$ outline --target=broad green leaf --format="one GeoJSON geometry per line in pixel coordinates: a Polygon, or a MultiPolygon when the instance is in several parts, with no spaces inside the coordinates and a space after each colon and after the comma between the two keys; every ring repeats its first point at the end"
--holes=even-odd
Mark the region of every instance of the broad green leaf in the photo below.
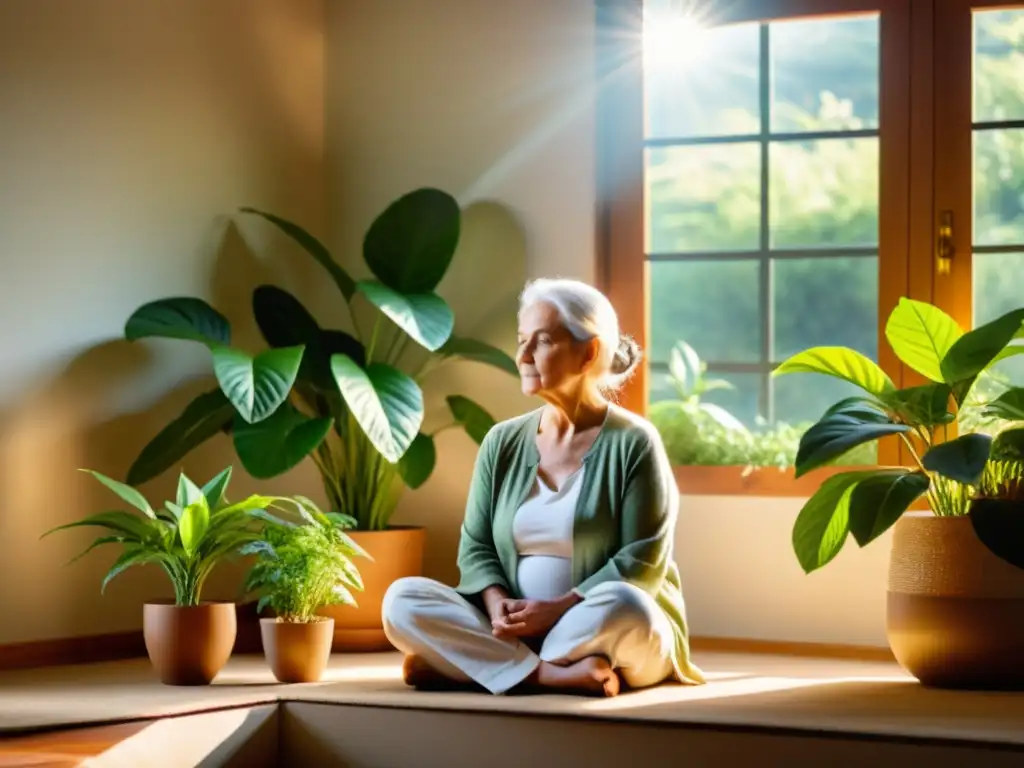
{"type": "Polygon", "coordinates": [[[799,563],[805,573],[810,573],[831,561],[841,550],[849,530],[849,508],[850,498],[855,487],[871,471],[857,471],[838,474],[826,479],[801,510],[796,519],[792,533],[792,544],[799,563]]]}
{"type": "Polygon", "coordinates": [[[452,196],[438,189],[422,188],[404,195],[390,204],[372,223],[365,236],[363,244],[364,259],[374,276],[387,286],[402,294],[424,294],[433,292],[446,274],[460,238],[461,212],[457,202],[452,196]]]}
{"type": "Polygon", "coordinates": [[[256,423],[273,414],[286,399],[295,381],[303,354],[303,347],[293,347],[267,350],[253,358],[241,351],[225,347],[213,349],[213,362],[215,374],[226,396],[246,422],[256,423]]]}
{"type": "Polygon", "coordinates": [[[130,486],[110,478],[98,472],[92,470],[84,469],[80,471],[86,472],[94,477],[107,487],[113,491],[123,500],[142,512],[148,517],[152,519],[156,519],[156,514],[143,494],[134,488],[130,486]]]}
{"type": "Polygon", "coordinates": [[[177,506],[183,509],[193,503],[200,497],[205,497],[203,491],[183,473],[179,477],[179,481],[176,496],[176,502],[177,506]]]}
{"type": "Polygon", "coordinates": [[[209,506],[211,510],[216,510],[224,500],[224,495],[231,478],[233,468],[229,466],[218,474],[203,486],[202,491],[206,498],[209,506]]]}
{"type": "Polygon", "coordinates": [[[462,425],[466,432],[478,445],[482,444],[486,435],[496,423],[495,419],[483,408],[472,400],[463,396],[453,395],[446,398],[447,402],[455,420],[462,425]]]}
{"type": "Polygon", "coordinates": [[[340,391],[352,414],[372,444],[389,463],[396,464],[409,447],[419,431],[423,419],[424,409],[422,392],[416,382],[405,374],[387,365],[373,363],[364,370],[346,355],[334,355],[331,360],[333,372],[340,391]]]}
{"type": "Polygon", "coordinates": [[[1010,344],[1001,350],[993,359],[990,365],[994,365],[1002,361],[1019,355],[1024,354],[1024,344],[1010,344]]]}
{"type": "Polygon", "coordinates": [[[276,226],[294,240],[328,272],[342,293],[346,301],[350,301],[355,292],[355,282],[348,274],[332,257],[324,245],[316,238],[297,224],[274,215],[249,207],[241,207],[242,212],[258,215],[276,226]]]}
{"type": "Polygon", "coordinates": [[[101,587],[101,594],[105,593],[106,586],[118,575],[133,566],[159,562],[162,558],[162,554],[151,550],[140,548],[131,548],[126,550],[114,563],[104,578],[101,587]]]}
{"type": "Polygon", "coordinates": [[[952,383],[942,375],[941,364],[948,351],[964,332],[949,315],[933,305],[903,297],[889,316],[885,331],[886,337],[894,352],[906,365],[932,381],[952,383]]]}
{"type": "Polygon", "coordinates": [[[993,437],[980,433],[970,433],[933,446],[922,456],[922,464],[926,469],[963,484],[976,485],[980,479],[990,455],[993,437]]]}
{"type": "Polygon", "coordinates": [[[182,507],[168,500],[165,500],[164,505],[169,512],[172,520],[176,522],[180,519],[182,512],[182,507]]]}
{"type": "Polygon", "coordinates": [[[202,299],[190,297],[174,297],[153,301],[140,307],[129,317],[125,327],[125,338],[131,341],[149,337],[190,340],[213,346],[230,345],[231,337],[230,325],[225,317],[202,299]]]}
{"type": "Polygon", "coordinates": [[[221,432],[231,423],[235,410],[221,390],[217,388],[196,397],[177,418],[164,427],[143,449],[131,467],[126,478],[129,484],[138,485],[155,477],[179,461],[191,451],[215,435],[221,432]]]}
{"type": "Polygon", "coordinates": [[[310,384],[324,392],[337,392],[330,366],[330,357],[334,354],[347,354],[363,366],[365,359],[365,350],[359,341],[345,332],[321,329],[314,318],[296,298],[286,291],[271,285],[263,285],[254,290],[253,301],[254,316],[264,338],[271,347],[278,348],[301,346],[305,347],[297,378],[310,384]]]}
{"type": "Polygon", "coordinates": [[[915,501],[928,490],[930,483],[928,475],[921,472],[902,469],[882,469],[861,480],[855,487],[849,502],[849,529],[860,547],[864,547],[890,528],[910,506],[915,501]]]}
{"type": "Polygon", "coordinates": [[[826,410],[822,417],[823,418],[833,414],[842,412],[846,415],[861,419],[867,422],[874,422],[883,423],[888,420],[883,410],[884,404],[881,399],[869,398],[862,396],[852,396],[839,400],[826,410]]]}
{"type": "Polygon", "coordinates": [[[260,285],[253,291],[252,306],[255,320],[264,338],[271,347],[278,348],[308,345],[320,334],[321,330],[317,322],[299,300],[287,291],[272,285],[260,285]]]}
{"type": "Polygon", "coordinates": [[[188,557],[193,557],[198,550],[200,544],[210,525],[210,511],[204,495],[200,494],[196,500],[184,508],[179,523],[179,534],[184,551],[188,557]]]}
{"type": "Polygon", "coordinates": [[[847,381],[861,388],[870,394],[879,396],[896,388],[886,373],[874,362],[861,353],[846,347],[815,347],[794,355],[781,364],[772,375],[781,375],[795,373],[815,373],[827,375],[847,381]]]}
{"type": "Polygon", "coordinates": [[[964,334],[949,349],[942,361],[941,372],[944,380],[951,384],[973,379],[990,365],[999,354],[1018,334],[1024,321],[1024,309],[1017,309],[1007,313],[964,334]]]}
{"type": "Polygon", "coordinates": [[[398,471],[404,483],[411,489],[419,488],[431,475],[436,463],[436,448],[434,440],[431,436],[419,433],[397,464],[398,471]]]}
{"type": "Polygon", "coordinates": [[[503,351],[486,343],[474,339],[451,336],[439,351],[445,357],[458,357],[466,360],[478,362],[493,366],[514,376],[518,376],[519,372],[515,360],[503,351]]]}
{"type": "Polygon", "coordinates": [[[993,554],[1020,569],[1024,569],[1024,516],[1020,511],[1020,502],[1015,500],[993,499],[977,499],[972,503],[969,513],[975,534],[993,554]]]}
{"type": "Polygon", "coordinates": [[[845,411],[838,411],[823,418],[804,433],[801,438],[795,462],[795,476],[799,477],[832,461],[858,445],[890,435],[909,432],[910,426],[890,422],[885,414],[878,412],[870,420],[851,415],[845,411]]]}
{"type": "Polygon", "coordinates": [[[955,415],[949,411],[949,400],[952,393],[951,387],[944,383],[934,383],[896,390],[887,394],[883,398],[885,405],[907,423],[918,426],[931,427],[950,423],[955,419],[955,415]]]}
{"type": "Polygon", "coordinates": [[[986,404],[982,410],[984,416],[1003,419],[1010,421],[1024,421],[1024,388],[1016,387],[1007,390],[998,397],[986,404]]]}
{"type": "Polygon", "coordinates": [[[94,514],[73,522],[61,525],[44,533],[43,537],[60,530],[86,526],[101,527],[134,539],[138,541],[151,541],[159,538],[160,534],[155,522],[151,523],[148,518],[142,518],[136,515],[120,510],[111,510],[94,514]]]}
{"type": "Polygon", "coordinates": [[[233,438],[236,452],[247,472],[257,479],[267,479],[280,475],[296,466],[319,446],[329,431],[333,422],[329,417],[311,418],[304,415],[289,403],[285,403],[270,417],[253,425],[237,419],[233,438]]]}
{"type": "Polygon", "coordinates": [[[442,297],[432,293],[414,294],[402,294],[381,283],[370,281],[362,281],[357,284],[357,290],[419,344],[430,351],[436,351],[449,340],[454,324],[454,314],[442,297]]]}

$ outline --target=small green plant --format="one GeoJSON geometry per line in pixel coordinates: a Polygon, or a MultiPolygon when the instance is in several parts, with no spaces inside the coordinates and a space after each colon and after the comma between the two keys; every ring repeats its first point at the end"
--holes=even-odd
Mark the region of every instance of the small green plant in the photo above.
{"type": "MultiPolygon", "coordinates": [[[[352,561],[353,557],[370,557],[367,553],[345,534],[337,521],[319,511],[311,502],[305,500],[302,524],[285,521],[265,522],[261,537],[245,546],[243,552],[257,557],[249,573],[244,586],[246,593],[259,592],[258,612],[269,606],[281,621],[305,623],[318,620],[317,611],[324,606],[335,604],[357,606],[352,590],[363,591],[363,583],[360,573],[352,561]]],[[[355,521],[346,521],[347,526],[355,521]]]]}
{"type": "Polygon", "coordinates": [[[207,440],[221,433],[230,434],[241,464],[252,477],[266,479],[282,475],[308,457],[317,465],[331,510],[354,517],[360,530],[386,530],[404,487],[418,488],[430,478],[436,463],[435,434],[451,426],[461,427],[478,444],[495,421],[483,407],[460,394],[447,397],[450,422],[433,429],[424,428],[425,405],[421,387],[426,377],[443,365],[458,359],[490,365],[513,376],[519,373],[510,355],[479,340],[454,335],[454,312],[436,292],[450,265],[460,237],[461,213],[455,198],[440,190],[422,187],[397,199],[374,220],[363,241],[363,260],[375,279],[354,280],[318,239],[297,224],[266,212],[244,207],[241,212],[261,217],[293,240],[325,270],[339,290],[350,317],[353,333],[322,327],[297,298],[278,286],[262,285],[253,290],[252,314],[269,348],[254,355],[232,345],[232,328],[226,317],[199,297],[168,297],[147,303],[135,310],[125,324],[125,337],[131,341],[152,337],[191,341],[207,346],[218,386],[198,396],[145,446],[129,470],[127,482],[134,485],[159,475],[207,440]],[[360,325],[357,309],[369,310],[373,318],[368,329],[360,325]]]}
{"type": "MultiPolygon", "coordinates": [[[[765,423],[761,421],[751,430],[724,407],[702,400],[705,394],[718,390],[730,390],[735,387],[727,380],[707,377],[707,365],[692,346],[681,340],[671,350],[667,379],[677,394],[676,398],[658,401],[649,407],[649,417],[661,435],[672,464],[683,466],[742,466],[752,468],[774,467],[783,470],[792,469],[795,460],[800,437],[811,424],[765,423]]],[[[876,463],[874,445],[857,446],[836,459],[835,463],[862,465],[876,463]]]]}
{"type": "Polygon", "coordinates": [[[89,547],[69,562],[75,561],[97,547],[109,544],[121,545],[122,552],[103,579],[101,594],[112,579],[132,566],[155,564],[163,569],[173,585],[176,604],[180,606],[199,606],[204,583],[217,564],[228,557],[239,554],[245,545],[259,539],[259,521],[276,521],[267,510],[285,504],[302,507],[302,503],[294,498],[253,495],[239,502],[230,503],[225,495],[233,468],[228,467],[200,488],[183,473],[179,477],[175,501],[165,501],[162,508],[154,508],[139,490],[92,470],[85,470],[137,511],[109,510],[48,530],[43,537],[60,530],[86,526],[106,529],[108,535],[97,538],[89,547]]]}
{"type": "MultiPolygon", "coordinates": [[[[949,315],[929,304],[902,298],[887,320],[885,337],[898,358],[930,383],[900,389],[876,363],[848,347],[816,347],[796,354],[775,370],[775,375],[810,373],[826,375],[857,385],[865,394],[839,400],[801,438],[794,469],[798,477],[824,466],[849,449],[891,436],[903,441],[914,466],[870,467],[831,475],[800,511],[793,529],[793,548],[803,569],[808,573],[824,566],[838,554],[850,534],[862,548],[889,529],[917,499],[926,497],[935,516],[973,515],[973,502],[981,488],[1011,489],[1013,478],[1001,463],[1007,451],[1022,443],[1020,429],[994,430],[992,425],[1024,420],[1024,388],[1010,388],[987,401],[973,390],[994,364],[1024,352],[1024,345],[1012,343],[1021,336],[1024,309],[1015,310],[965,333],[949,315]],[[964,431],[968,418],[996,433],[964,431]],[[959,425],[959,435],[950,434],[959,425]]],[[[992,549],[995,538],[979,531],[979,536],[992,549]]]]}

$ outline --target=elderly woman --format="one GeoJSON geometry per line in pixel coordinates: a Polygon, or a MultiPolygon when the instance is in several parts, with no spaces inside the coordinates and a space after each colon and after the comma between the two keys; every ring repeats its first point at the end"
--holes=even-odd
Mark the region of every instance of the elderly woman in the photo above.
{"type": "Polygon", "coordinates": [[[661,440],[649,422],[613,404],[608,399],[636,368],[641,354],[633,341],[620,338],[618,319],[607,297],[588,285],[571,280],[539,280],[526,286],[520,305],[517,359],[524,393],[546,401],[540,409],[495,425],[481,444],[471,484],[458,554],[461,579],[455,588],[419,576],[394,582],[383,600],[383,620],[387,637],[406,657],[403,670],[406,683],[423,689],[473,685],[494,693],[545,690],[604,696],[616,696],[622,683],[636,689],[671,680],[693,684],[704,682],[702,673],[690,660],[686,617],[677,567],[673,559],[673,538],[678,509],[678,492],[661,440]]]}

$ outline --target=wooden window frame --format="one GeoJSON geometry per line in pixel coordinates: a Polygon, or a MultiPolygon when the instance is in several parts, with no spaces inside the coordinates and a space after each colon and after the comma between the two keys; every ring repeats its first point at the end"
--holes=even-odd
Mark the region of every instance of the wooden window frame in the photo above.
{"type": "MultiPolygon", "coordinates": [[[[622,329],[646,348],[650,336],[647,287],[649,279],[644,227],[644,122],[643,77],[639,53],[643,0],[597,0],[597,69],[598,83],[596,148],[597,154],[597,281],[618,310],[622,329]]],[[[879,86],[879,297],[878,349],[879,363],[898,386],[904,386],[905,370],[884,339],[884,321],[902,296],[911,295],[913,278],[922,272],[911,265],[931,258],[931,242],[912,242],[912,215],[925,216],[925,202],[911,197],[910,170],[914,146],[912,118],[911,89],[911,0],[690,0],[695,11],[728,23],[822,17],[881,11],[879,86]]],[[[710,466],[676,466],[679,489],[687,495],[741,495],[809,497],[827,476],[850,468],[825,468],[797,480],[790,469],[710,466]]],[[[648,366],[644,364],[620,396],[623,406],[646,415],[649,389],[648,366]]],[[[907,462],[895,437],[879,442],[879,464],[892,465],[907,462]]]]}

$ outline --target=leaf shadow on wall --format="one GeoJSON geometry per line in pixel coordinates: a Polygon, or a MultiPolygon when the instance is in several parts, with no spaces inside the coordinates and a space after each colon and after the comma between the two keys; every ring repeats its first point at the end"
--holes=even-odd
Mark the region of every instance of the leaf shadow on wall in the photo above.
{"type": "MultiPolygon", "coordinates": [[[[499,202],[486,200],[471,204],[464,209],[459,247],[438,292],[449,304],[455,313],[455,333],[489,343],[515,356],[518,298],[527,277],[527,235],[525,227],[510,208],[499,202]]],[[[477,446],[462,430],[448,430],[437,436],[438,464],[430,480],[416,492],[406,491],[396,513],[395,522],[428,527],[424,569],[426,574],[451,584],[457,579],[456,556],[460,526],[477,446]]],[[[533,405],[521,393],[518,379],[492,367],[464,361],[452,361],[427,379],[424,386],[426,412],[425,427],[429,429],[452,420],[445,397],[457,393],[474,399],[500,421],[528,410],[533,405]]]]}
{"type": "MultiPolygon", "coordinates": [[[[51,381],[37,387],[15,407],[0,414],[0,538],[10,550],[5,572],[23,574],[34,581],[33,589],[20,593],[15,578],[0,586],[0,609],[26,621],[31,638],[76,636],[140,627],[142,602],[174,595],[164,574],[155,566],[136,567],[115,578],[101,597],[101,580],[121,549],[102,546],[68,567],[63,565],[104,531],[92,527],[57,532],[40,541],[40,536],[49,529],[99,511],[128,507],[117,496],[77,468],[90,468],[122,481],[140,450],[196,396],[217,386],[214,376],[174,372],[209,369],[209,353],[202,345],[173,340],[145,340],[134,342],[114,338],[76,354],[51,381]],[[138,410],[126,413],[123,400],[140,400],[131,393],[156,377],[161,394],[138,410]]],[[[309,284],[311,267],[305,260],[258,259],[229,219],[214,221],[215,263],[209,301],[232,321],[236,345],[253,353],[265,347],[251,313],[251,290],[261,283],[309,284]]],[[[173,498],[180,470],[201,483],[229,464],[235,468],[229,494],[233,499],[256,492],[303,493],[317,499],[321,487],[312,466],[302,465],[286,475],[268,482],[250,479],[238,461],[228,436],[218,435],[139,488],[155,506],[173,498]]],[[[208,599],[236,600],[246,562],[241,559],[218,567],[203,594],[208,599]]],[[[2,632],[0,642],[19,641],[2,632]]]]}

